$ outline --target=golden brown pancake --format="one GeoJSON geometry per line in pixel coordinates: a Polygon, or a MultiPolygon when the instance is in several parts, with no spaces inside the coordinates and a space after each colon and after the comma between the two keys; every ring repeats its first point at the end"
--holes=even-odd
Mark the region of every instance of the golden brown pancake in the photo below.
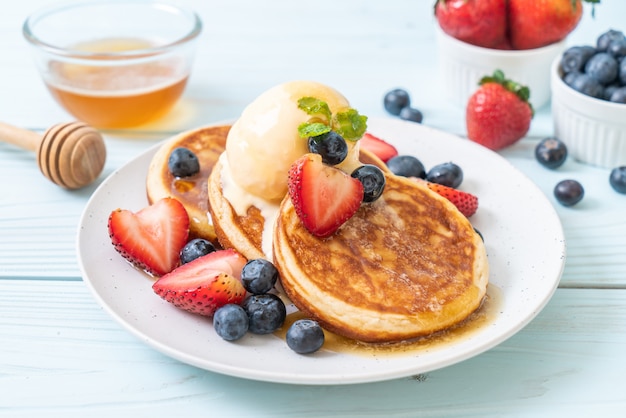
{"type": "MultiPolygon", "coordinates": [[[[264,258],[272,260],[271,248],[272,226],[266,224],[266,218],[271,218],[267,221],[272,223],[279,208],[279,202],[275,203],[275,208],[266,202],[260,202],[264,207],[264,209],[254,205],[248,206],[244,214],[243,209],[238,212],[232,203],[224,196],[222,172],[222,165],[225,161],[220,158],[211,174],[208,183],[209,208],[216,235],[220,244],[226,248],[234,248],[249,259],[264,258]],[[263,246],[264,234],[266,239],[270,240],[269,245],[263,246]],[[268,213],[262,214],[265,207],[268,213]]],[[[378,166],[386,172],[390,172],[386,165],[371,152],[361,149],[359,153],[359,160],[364,164],[372,164],[378,166]]]]}
{"type": "Polygon", "coordinates": [[[265,218],[257,207],[253,205],[247,208],[246,214],[238,214],[224,194],[222,188],[222,163],[220,159],[209,177],[208,188],[209,208],[216,235],[221,246],[225,248],[234,248],[248,259],[266,258],[271,260],[271,256],[266,256],[263,251],[262,243],[265,218]]]}
{"type": "Polygon", "coordinates": [[[148,201],[152,203],[165,197],[173,197],[179,200],[185,207],[190,217],[190,235],[194,237],[205,238],[217,244],[217,239],[212,223],[208,217],[209,210],[208,205],[207,186],[208,178],[217,160],[224,150],[227,136],[231,125],[219,125],[206,127],[184,132],[166,141],[159,149],[151,161],[147,175],[146,186],[148,201]],[[186,147],[196,154],[200,163],[200,172],[195,175],[184,178],[175,178],[168,169],[168,161],[171,151],[178,147],[186,147]]]}
{"type": "Polygon", "coordinates": [[[382,197],[371,204],[363,204],[357,213],[342,226],[337,233],[326,239],[316,237],[305,230],[288,196],[282,202],[273,237],[274,263],[279,270],[282,287],[293,303],[309,317],[317,320],[324,328],[341,335],[365,342],[389,342],[409,339],[434,333],[461,322],[480,306],[485,295],[488,281],[488,266],[484,244],[468,220],[448,201],[422,185],[402,177],[387,175],[387,183],[382,197]]]}

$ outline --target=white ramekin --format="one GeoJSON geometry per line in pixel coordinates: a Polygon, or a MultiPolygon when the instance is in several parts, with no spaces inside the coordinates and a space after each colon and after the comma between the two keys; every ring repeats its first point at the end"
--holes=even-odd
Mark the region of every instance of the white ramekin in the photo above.
{"type": "Polygon", "coordinates": [[[581,162],[596,166],[612,169],[619,166],[626,165],[626,104],[620,104],[598,99],[582,94],[565,84],[559,66],[560,56],[553,61],[551,72],[552,100],[552,113],[554,125],[555,136],[562,140],[568,148],[568,155],[581,162]]]}
{"type": "Polygon", "coordinates": [[[530,101],[536,110],[549,102],[550,98],[550,69],[552,61],[565,50],[565,41],[560,42],[536,49],[526,50],[501,50],[479,47],[458,40],[444,33],[441,29],[437,26],[438,58],[441,78],[447,98],[458,105],[465,106],[469,98],[477,89],[479,80],[484,76],[493,74],[494,70],[499,69],[503,71],[506,77],[529,87],[531,92],[530,101]]]}

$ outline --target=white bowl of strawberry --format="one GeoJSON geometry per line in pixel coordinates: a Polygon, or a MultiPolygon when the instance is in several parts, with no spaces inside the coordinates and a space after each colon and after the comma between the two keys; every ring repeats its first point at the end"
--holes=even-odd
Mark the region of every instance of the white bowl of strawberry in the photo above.
{"type": "Polygon", "coordinates": [[[552,62],[566,48],[566,37],[577,27],[583,12],[582,0],[554,0],[550,2],[531,0],[438,0],[435,6],[435,14],[437,21],[438,62],[447,97],[457,105],[465,106],[468,99],[475,90],[480,79],[500,68],[508,77],[530,88],[530,102],[536,110],[550,101],[550,70],[552,62]]]}
{"type": "Polygon", "coordinates": [[[552,108],[555,136],[565,143],[571,156],[578,161],[592,165],[610,169],[620,166],[626,165],[626,58],[626,37],[623,31],[609,29],[588,45],[575,45],[570,47],[560,56],[553,61],[551,73],[552,93],[552,108]]]}

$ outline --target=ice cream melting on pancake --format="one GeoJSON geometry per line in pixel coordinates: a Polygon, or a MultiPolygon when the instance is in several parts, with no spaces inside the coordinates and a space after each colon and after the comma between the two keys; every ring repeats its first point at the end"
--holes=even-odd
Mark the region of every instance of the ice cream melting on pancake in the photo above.
{"type": "MultiPolygon", "coordinates": [[[[234,182],[248,193],[279,204],[287,192],[287,173],[293,162],[308,151],[307,141],[299,137],[298,130],[299,125],[309,120],[311,116],[298,107],[298,101],[303,97],[314,97],[327,103],[330,109],[334,113],[350,107],[349,101],[337,91],[320,83],[309,81],[292,81],[273,87],[262,94],[246,108],[230,130],[226,145],[226,155],[231,169],[230,175],[234,182]]],[[[359,165],[358,158],[358,142],[348,141],[348,156],[339,168],[347,167],[346,172],[350,172],[359,165]]]]}
{"type": "MultiPolygon", "coordinates": [[[[298,101],[304,97],[314,97],[326,103],[333,113],[348,109],[350,105],[347,99],[336,90],[321,83],[310,81],[291,81],[274,87],[263,93],[244,109],[240,117],[233,125],[229,132],[226,143],[226,150],[220,159],[222,168],[221,175],[222,190],[225,197],[239,216],[244,216],[249,207],[254,206],[258,208],[265,220],[263,236],[263,252],[271,260],[272,232],[280,202],[287,193],[287,173],[294,161],[308,152],[307,141],[299,136],[298,127],[312,117],[299,107],[298,101]]],[[[358,141],[348,141],[348,157],[337,167],[349,173],[360,165],[358,141]]]]}

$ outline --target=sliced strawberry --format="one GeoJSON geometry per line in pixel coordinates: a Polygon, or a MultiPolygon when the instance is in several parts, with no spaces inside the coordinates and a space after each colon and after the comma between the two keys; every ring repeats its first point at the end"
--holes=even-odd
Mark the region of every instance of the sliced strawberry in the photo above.
{"type": "Polygon", "coordinates": [[[297,213],[307,230],[318,237],[328,237],[356,213],[359,208],[363,198],[363,187],[362,183],[339,169],[323,164],[320,154],[305,154],[292,165],[289,171],[288,188],[290,197],[297,213]]]}
{"type": "Polygon", "coordinates": [[[228,249],[213,252],[182,265],[171,272],[163,276],[154,283],[152,287],[156,294],[181,309],[194,313],[206,316],[212,316],[217,309],[229,303],[241,304],[246,296],[246,291],[241,282],[240,276],[241,271],[247,260],[235,250],[228,249]]]}
{"type": "Polygon", "coordinates": [[[384,162],[386,162],[393,157],[398,155],[397,149],[391,144],[369,133],[365,133],[360,140],[360,147],[367,150],[373,153],[384,162]]]}
{"type": "Polygon", "coordinates": [[[111,212],[108,221],[108,229],[111,240],[116,250],[125,258],[137,267],[155,276],[160,276],[173,270],[179,264],[179,252],[187,242],[189,231],[189,217],[184,207],[178,200],[171,198],[165,198],[134,213],[128,210],[118,209],[111,212]]]}
{"type": "Polygon", "coordinates": [[[456,206],[459,211],[468,218],[472,216],[478,210],[478,198],[474,195],[470,193],[461,191],[450,187],[420,179],[414,179],[427,185],[428,188],[447,199],[456,206]]]}
{"type": "Polygon", "coordinates": [[[244,266],[248,260],[240,253],[233,249],[226,249],[224,250],[215,251],[204,256],[204,262],[208,268],[210,262],[210,268],[226,273],[237,278],[241,278],[241,273],[244,266]]]}

